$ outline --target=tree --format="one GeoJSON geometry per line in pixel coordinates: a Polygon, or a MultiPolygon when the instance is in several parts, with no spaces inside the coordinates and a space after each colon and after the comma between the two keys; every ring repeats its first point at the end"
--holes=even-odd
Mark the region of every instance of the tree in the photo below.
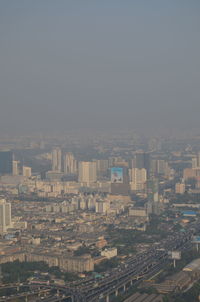
{"type": "Polygon", "coordinates": [[[79,276],[78,278],[77,274],[69,272],[65,272],[67,273],[64,273],[64,279],[65,281],[69,281],[70,282],[71,281],[75,281],[79,279],[79,276]]]}
{"type": "Polygon", "coordinates": [[[81,256],[85,254],[89,254],[90,253],[90,249],[87,247],[83,246],[79,248],[74,252],[75,257],[76,256],[81,256]]]}
{"type": "Polygon", "coordinates": [[[95,265],[94,271],[95,270],[97,272],[103,272],[112,268],[114,268],[118,266],[119,262],[119,261],[115,256],[114,258],[105,260],[100,263],[101,264],[95,265]]]}

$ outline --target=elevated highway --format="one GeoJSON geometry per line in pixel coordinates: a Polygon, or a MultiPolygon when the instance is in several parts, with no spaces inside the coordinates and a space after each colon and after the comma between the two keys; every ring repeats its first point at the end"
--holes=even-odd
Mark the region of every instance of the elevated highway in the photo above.
{"type": "MultiPolygon", "coordinates": [[[[122,292],[126,292],[131,286],[138,283],[142,280],[151,276],[160,270],[165,263],[169,260],[168,252],[174,250],[178,250],[182,251],[191,246],[191,240],[194,233],[198,233],[200,230],[200,223],[192,223],[184,233],[177,232],[162,241],[158,245],[154,246],[143,253],[140,253],[130,258],[115,269],[110,270],[104,275],[102,279],[98,280],[94,278],[89,278],[80,282],[72,282],[65,286],[61,286],[53,284],[46,285],[42,284],[38,284],[30,285],[35,287],[52,289],[56,290],[58,294],[48,298],[50,302],[64,301],[79,302],[92,302],[103,301],[110,302],[110,297],[115,296],[122,292]]],[[[45,301],[44,299],[40,301],[45,301]]]]}

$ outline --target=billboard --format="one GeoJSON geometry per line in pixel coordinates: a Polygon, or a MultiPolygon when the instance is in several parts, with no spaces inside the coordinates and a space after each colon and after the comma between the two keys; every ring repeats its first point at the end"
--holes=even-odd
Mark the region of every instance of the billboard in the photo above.
{"type": "Polygon", "coordinates": [[[111,183],[123,183],[123,168],[121,167],[112,167],[111,170],[111,183]]]}
{"type": "Polygon", "coordinates": [[[169,254],[170,258],[176,260],[180,260],[181,258],[181,251],[170,251],[169,254]]]}

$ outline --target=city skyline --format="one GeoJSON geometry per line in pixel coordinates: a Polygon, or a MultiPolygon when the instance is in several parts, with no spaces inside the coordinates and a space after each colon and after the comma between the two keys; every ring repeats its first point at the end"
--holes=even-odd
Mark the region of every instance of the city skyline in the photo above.
{"type": "Polygon", "coordinates": [[[100,0],[0,0],[0,301],[88,302],[200,302],[200,177],[200,84],[200,41],[199,37],[200,21],[200,0],[162,0],[100,0]]]}

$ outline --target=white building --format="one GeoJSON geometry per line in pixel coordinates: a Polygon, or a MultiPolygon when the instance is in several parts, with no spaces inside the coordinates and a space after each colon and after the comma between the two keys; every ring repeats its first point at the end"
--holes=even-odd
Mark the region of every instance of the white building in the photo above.
{"type": "Polygon", "coordinates": [[[15,160],[13,162],[13,174],[14,176],[19,175],[19,169],[18,164],[19,162],[15,160]]]}
{"type": "Polygon", "coordinates": [[[59,148],[54,148],[52,152],[52,170],[54,171],[61,172],[62,170],[62,156],[61,149],[59,148]]]}
{"type": "Polygon", "coordinates": [[[109,212],[110,208],[110,202],[108,201],[97,201],[96,204],[96,211],[95,211],[96,213],[105,214],[109,212]]]}
{"type": "Polygon", "coordinates": [[[87,205],[86,200],[82,199],[79,201],[79,206],[80,210],[86,210],[87,209],[87,205]]]}
{"type": "Polygon", "coordinates": [[[1,199],[0,202],[0,232],[2,233],[7,231],[7,229],[12,227],[11,214],[11,204],[6,202],[6,200],[5,199],[1,199]]]}
{"type": "Polygon", "coordinates": [[[147,180],[147,173],[146,169],[142,168],[141,169],[137,168],[132,168],[130,172],[130,178],[131,180],[130,184],[132,192],[133,191],[143,191],[145,189],[145,185],[147,180]]]}
{"type": "Polygon", "coordinates": [[[28,178],[32,176],[32,171],[31,167],[23,166],[22,171],[23,169],[23,176],[28,178]]]}
{"type": "Polygon", "coordinates": [[[93,183],[97,181],[97,173],[96,162],[79,162],[78,177],[78,181],[81,183],[93,183]]]}
{"type": "Polygon", "coordinates": [[[103,256],[107,258],[108,259],[110,259],[117,256],[117,248],[109,248],[107,249],[106,249],[102,251],[101,252],[101,256],[103,256]]]}

